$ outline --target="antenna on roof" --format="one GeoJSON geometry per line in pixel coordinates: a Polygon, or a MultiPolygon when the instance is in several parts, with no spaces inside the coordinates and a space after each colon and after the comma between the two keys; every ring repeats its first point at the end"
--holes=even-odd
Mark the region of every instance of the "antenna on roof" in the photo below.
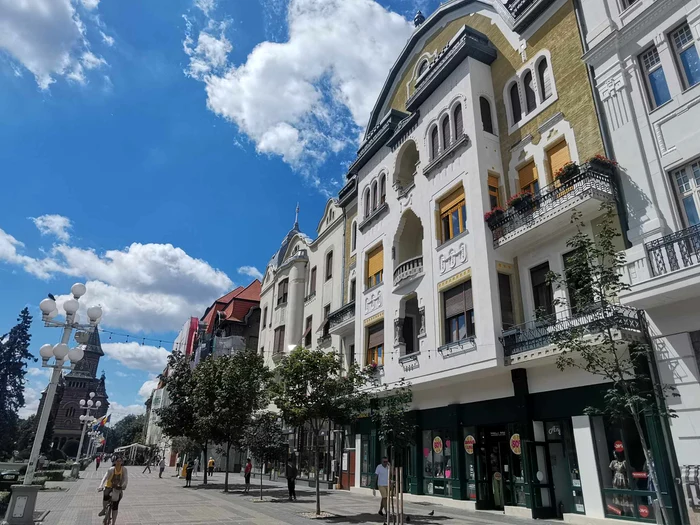
{"type": "Polygon", "coordinates": [[[298,222],[300,207],[299,208],[299,203],[297,203],[296,210],[295,218],[294,229],[299,229],[299,226],[298,222]]]}

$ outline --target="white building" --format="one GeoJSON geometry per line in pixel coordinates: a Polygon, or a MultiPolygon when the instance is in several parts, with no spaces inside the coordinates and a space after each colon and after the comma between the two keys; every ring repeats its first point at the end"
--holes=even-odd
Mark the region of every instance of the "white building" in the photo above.
{"type": "Polygon", "coordinates": [[[609,134],[610,148],[622,167],[622,190],[626,204],[629,247],[627,251],[628,274],[631,290],[623,295],[622,302],[647,311],[661,377],[667,384],[676,385],[679,396],[667,398],[667,403],[679,416],[669,422],[679,470],[674,471],[674,477],[684,478],[683,496],[687,499],[690,522],[700,523],[700,485],[697,478],[700,465],[700,275],[700,52],[700,4],[699,0],[673,1],[586,0],[582,4],[584,37],[587,48],[584,57],[595,73],[595,88],[601,101],[602,114],[609,134]]]}

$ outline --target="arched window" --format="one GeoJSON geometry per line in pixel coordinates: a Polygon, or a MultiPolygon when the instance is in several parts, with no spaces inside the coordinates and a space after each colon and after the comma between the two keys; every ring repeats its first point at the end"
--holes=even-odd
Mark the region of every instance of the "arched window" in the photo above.
{"type": "Polygon", "coordinates": [[[455,126],[455,140],[457,140],[463,135],[464,131],[464,127],[462,115],[462,108],[461,103],[456,106],[454,110],[453,115],[455,126]]]}
{"type": "Polygon", "coordinates": [[[538,77],[539,82],[542,101],[546,100],[550,97],[552,93],[552,89],[549,69],[548,66],[547,59],[543,58],[539,63],[537,67],[538,77]]]}
{"type": "Polygon", "coordinates": [[[351,236],[351,251],[355,251],[356,250],[357,238],[357,222],[353,221],[352,225],[351,236]]]}
{"type": "Polygon", "coordinates": [[[417,75],[418,78],[427,70],[428,66],[428,62],[429,61],[425,60],[420,64],[417,75]]]}
{"type": "Polygon", "coordinates": [[[510,95],[511,108],[512,112],[513,124],[517,123],[521,120],[522,116],[522,112],[519,94],[518,84],[514,82],[511,86],[509,91],[510,95]]]}
{"type": "Polygon", "coordinates": [[[386,175],[382,175],[380,179],[380,204],[384,204],[386,200],[386,175]]]}
{"type": "Polygon", "coordinates": [[[437,158],[439,151],[439,135],[438,130],[436,125],[431,132],[431,154],[433,159],[437,158]]]}
{"type": "Polygon", "coordinates": [[[531,72],[527,71],[524,77],[524,84],[526,103],[526,113],[530,113],[532,111],[536,108],[536,97],[533,84],[533,77],[531,72]]]}
{"type": "Polygon", "coordinates": [[[372,185],[372,210],[376,209],[377,205],[377,183],[375,180],[372,185]]]}
{"type": "Polygon", "coordinates": [[[493,134],[494,133],[492,120],[491,113],[490,103],[486,98],[482,96],[479,101],[480,105],[480,109],[483,131],[493,134]]]}
{"type": "Polygon", "coordinates": [[[369,187],[365,192],[364,200],[365,216],[367,218],[370,214],[371,209],[370,196],[370,192],[369,187]]]}
{"type": "Polygon", "coordinates": [[[450,126],[449,117],[445,117],[442,123],[443,148],[443,149],[447,149],[450,143],[450,126]]]}

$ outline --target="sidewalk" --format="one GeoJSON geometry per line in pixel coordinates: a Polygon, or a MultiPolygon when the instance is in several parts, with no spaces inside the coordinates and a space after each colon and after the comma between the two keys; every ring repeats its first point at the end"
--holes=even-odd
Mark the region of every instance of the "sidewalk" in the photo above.
{"type": "MultiPolygon", "coordinates": [[[[298,502],[288,502],[286,483],[263,481],[263,502],[259,501],[259,479],[252,485],[250,494],[242,495],[243,479],[239,474],[229,474],[230,493],[222,493],[224,473],[215,473],[208,486],[202,485],[202,476],[193,479],[193,488],[183,489],[184,481],[174,477],[175,468],[166,469],[163,478],[159,480],[157,472],[142,474],[143,467],[129,467],[129,485],[120,506],[117,525],[204,525],[226,523],[240,525],[309,525],[313,522],[303,514],[315,512],[315,494],[313,488],[297,485],[298,502]]],[[[101,519],[97,515],[101,507],[101,495],[96,490],[107,467],[103,466],[96,473],[94,465],[81,474],[82,479],[74,482],[48,484],[68,488],[62,492],[40,492],[36,510],[50,510],[44,525],[101,525],[101,519]]],[[[484,524],[543,525],[549,522],[522,519],[491,512],[472,512],[430,503],[406,503],[405,508],[411,523],[426,525],[480,525],[484,524]]],[[[321,490],[321,510],[331,516],[315,522],[339,524],[382,523],[382,517],[377,514],[380,498],[344,491],[321,490]]]]}

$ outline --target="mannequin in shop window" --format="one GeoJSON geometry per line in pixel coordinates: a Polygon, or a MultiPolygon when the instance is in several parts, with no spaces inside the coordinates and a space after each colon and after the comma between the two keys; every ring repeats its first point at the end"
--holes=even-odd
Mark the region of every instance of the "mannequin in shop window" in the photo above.
{"type": "MultiPolygon", "coordinates": [[[[628,476],[628,465],[623,453],[613,450],[612,454],[613,458],[609,466],[610,470],[614,473],[612,483],[614,489],[629,489],[628,476]]],[[[615,494],[613,497],[613,504],[619,507],[621,512],[626,515],[633,515],[631,496],[622,494],[615,494]]]]}

